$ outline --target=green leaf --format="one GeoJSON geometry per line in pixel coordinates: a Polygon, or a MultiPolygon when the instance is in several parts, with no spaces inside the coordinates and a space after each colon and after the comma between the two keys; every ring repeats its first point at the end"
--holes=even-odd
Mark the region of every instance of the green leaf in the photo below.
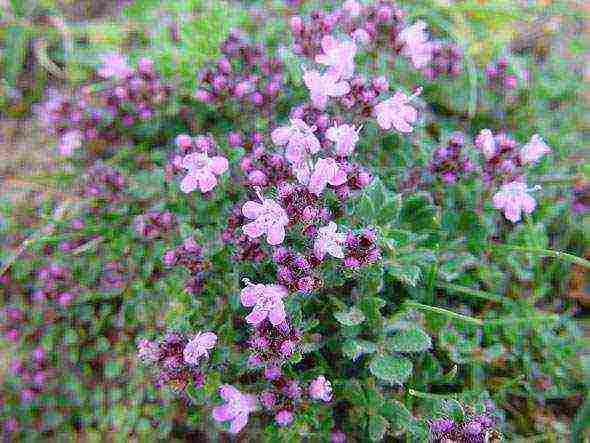
{"type": "Polygon", "coordinates": [[[358,303],[359,307],[364,313],[366,315],[370,322],[375,323],[381,321],[382,319],[381,313],[378,311],[387,304],[385,300],[377,297],[364,297],[358,303]]]}
{"type": "Polygon", "coordinates": [[[343,354],[347,357],[352,359],[353,361],[362,355],[365,354],[373,353],[377,351],[377,345],[374,343],[369,341],[358,339],[347,339],[343,345],[342,350],[343,354]]]}
{"type": "Polygon", "coordinates": [[[442,411],[455,421],[459,422],[463,421],[464,417],[465,417],[465,413],[462,406],[458,401],[453,399],[452,399],[442,401],[442,411]]]}
{"type": "Polygon", "coordinates": [[[344,311],[335,312],[334,316],[338,322],[346,326],[353,326],[358,325],[364,322],[366,318],[363,312],[355,307],[352,307],[348,312],[344,311]]]}
{"type": "Polygon", "coordinates": [[[402,402],[392,399],[384,402],[379,412],[386,417],[393,427],[393,432],[400,432],[406,429],[410,423],[415,419],[402,402]]]}
{"type": "Polygon", "coordinates": [[[374,206],[369,196],[364,193],[359,199],[354,211],[355,215],[361,219],[367,222],[373,220],[375,212],[374,206]]]}
{"type": "Polygon", "coordinates": [[[5,44],[3,64],[5,78],[9,86],[16,87],[17,80],[20,73],[23,68],[28,40],[27,29],[19,25],[9,25],[5,32],[5,44]]]}
{"type": "Polygon", "coordinates": [[[355,379],[350,379],[346,381],[344,391],[345,395],[350,401],[353,405],[358,406],[365,406],[367,402],[363,389],[359,381],[355,379]]]}
{"type": "Polygon", "coordinates": [[[381,441],[385,435],[387,431],[389,424],[385,418],[379,415],[372,415],[369,419],[368,427],[369,433],[369,438],[373,441],[381,441]]]}
{"type": "Polygon", "coordinates": [[[411,376],[413,367],[412,362],[407,358],[399,356],[378,356],[373,359],[369,367],[372,374],[376,377],[391,384],[403,384],[411,376]]]}
{"type": "Polygon", "coordinates": [[[412,286],[416,286],[421,276],[422,272],[419,266],[412,264],[393,263],[386,267],[389,274],[394,278],[405,284],[412,286]]]}
{"type": "Polygon", "coordinates": [[[432,347],[432,342],[430,337],[420,328],[415,328],[408,330],[402,330],[387,340],[388,347],[393,351],[410,353],[426,351],[432,347]]]}

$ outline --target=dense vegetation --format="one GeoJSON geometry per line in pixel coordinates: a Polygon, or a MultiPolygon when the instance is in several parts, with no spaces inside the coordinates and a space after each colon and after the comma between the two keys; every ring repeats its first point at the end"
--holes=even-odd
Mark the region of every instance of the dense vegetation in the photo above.
{"type": "Polygon", "coordinates": [[[0,4],[1,77],[3,128],[0,207],[0,435],[8,441],[80,439],[217,441],[235,433],[244,441],[584,441],[590,420],[588,339],[589,197],[586,104],[582,5],[569,2],[347,0],[343,2],[155,0],[79,2],[9,0],[0,4]]]}

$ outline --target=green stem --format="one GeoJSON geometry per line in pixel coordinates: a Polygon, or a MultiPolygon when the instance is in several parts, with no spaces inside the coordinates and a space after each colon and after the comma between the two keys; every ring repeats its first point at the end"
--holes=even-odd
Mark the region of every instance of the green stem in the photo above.
{"type": "Polygon", "coordinates": [[[406,306],[424,311],[431,312],[446,316],[450,318],[456,319],[461,321],[479,326],[483,326],[483,320],[475,318],[456,313],[445,309],[431,306],[411,301],[407,301],[405,304],[406,306]]]}
{"type": "Polygon", "coordinates": [[[470,288],[454,284],[448,283],[441,281],[437,281],[434,285],[438,288],[473,296],[478,298],[497,303],[508,304],[510,301],[499,295],[494,294],[480,290],[470,288]]]}
{"type": "Polygon", "coordinates": [[[559,259],[590,269],[590,261],[562,251],[557,251],[546,249],[541,249],[537,248],[514,245],[500,244],[494,244],[493,248],[500,251],[504,250],[507,251],[518,251],[532,253],[537,254],[541,256],[552,257],[559,259]]]}

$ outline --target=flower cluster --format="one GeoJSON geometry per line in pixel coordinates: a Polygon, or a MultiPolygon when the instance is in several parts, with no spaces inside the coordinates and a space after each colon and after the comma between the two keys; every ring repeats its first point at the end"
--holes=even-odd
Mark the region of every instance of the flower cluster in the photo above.
{"type": "Polygon", "coordinates": [[[490,409],[485,412],[480,414],[472,413],[468,413],[462,421],[458,422],[450,418],[442,418],[429,421],[430,438],[435,442],[449,441],[481,443],[488,441],[491,437],[500,435],[497,430],[498,420],[493,414],[493,409],[490,409]]]}
{"type": "Polygon", "coordinates": [[[61,306],[65,308],[79,295],[80,290],[70,268],[55,262],[53,262],[37,271],[37,287],[32,296],[35,303],[43,303],[47,301],[52,301],[56,302],[61,306]]]}
{"type": "Polygon", "coordinates": [[[90,211],[95,214],[111,209],[124,200],[126,189],[126,181],[123,175],[117,170],[98,161],[94,166],[92,166],[82,178],[82,184],[79,193],[81,196],[93,200],[91,204],[90,211]]]}
{"type": "Polygon", "coordinates": [[[26,360],[16,359],[12,360],[10,366],[10,372],[13,377],[17,377],[20,381],[22,388],[20,394],[20,398],[23,403],[31,403],[38,396],[49,389],[56,370],[53,366],[42,347],[36,347],[26,360]]]}
{"type": "MultiPolygon", "coordinates": [[[[485,69],[486,80],[489,87],[500,92],[503,92],[516,89],[519,87],[519,81],[516,75],[509,73],[509,60],[503,57],[494,62],[490,62],[485,69]]],[[[525,77],[527,75],[525,70],[525,77]]]]}
{"type": "Polygon", "coordinates": [[[161,79],[155,70],[153,61],[146,58],[140,59],[136,69],[131,69],[120,55],[110,55],[104,58],[104,65],[98,72],[99,76],[106,80],[103,87],[97,90],[84,87],[73,97],[68,97],[55,93],[38,112],[48,131],[59,138],[59,151],[64,156],[71,156],[82,147],[94,142],[99,145],[111,146],[122,139],[129,130],[141,123],[152,119],[157,113],[168,105],[172,88],[161,79]]]}
{"type": "Polygon", "coordinates": [[[286,286],[294,292],[310,293],[322,287],[322,281],[315,271],[313,265],[317,264],[317,259],[313,256],[306,257],[302,254],[286,248],[282,247],[276,249],[273,255],[273,259],[277,266],[277,281],[286,286]]]}
{"type": "Polygon", "coordinates": [[[267,257],[267,254],[262,247],[262,243],[260,239],[252,238],[242,232],[241,226],[245,224],[246,219],[242,213],[242,209],[243,204],[235,204],[228,218],[228,222],[227,227],[222,234],[222,238],[223,242],[234,245],[236,250],[232,257],[239,262],[248,261],[255,263],[259,263],[267,257]]]}
{"type": "Polygon", "coordinates": [[[162,386],[166,385],[181,392],[191,383],[198,387],[202,386],[204,379],[204,375],[200,366],[205,363],[212,348],[216,345],[217,337],[213,332],[197,332],[193,337],[177,332],[169,332],[157,341],[151,341],[143,339],[138,342],[138,358],[147,365],[155,369],[156,375],[156,386],[162,386]]]}
{"type": "Polygon", "coordinates": [[[169,178],[176,172],[185,171],[184,177],[180,183],[180,188],[182,192],[189,193],[197,189],[202,193],[207,193],[217,186],[218,182],[218,177],[225,173],[229,167],[228,159],[223,156],[215,154],[219,151],[214,139],[210,136],[199,135],[193,138],[185,134],[181,134],[176,137],[176,142],[179,152],[173,158],[170,164],[167,165],[166,171],[169,178]]]}
{"type": "Polygon", "coordinates": [[[435,150],[433,157],[429,165],[429,171],[441,179],[445,183],[450,184],[455,183],[473,172],[475,167],[472,161],[467,155],[465,151],[465,136],[461,133],[453,133],[446,146],[442,146],[435,150]]]}
{"type": "Polygon", "coordinates": [[[194,94],[195,99],[200,102],[211,104],[221,107],[229,101],[236,101],[243,105],[249,104],[259,111],[271,112],[284,82],[283,65],[279,59],[268,55],[269,51],[261,44],[251,44],[239,30],[234,29],[220,47],[223,57],[219,59],[214,67],[209,67],[199,74],[200,85],[194,94]]]}
{"type": "Polygon", "coordinates": [[[462,71],[462,65],[463,53],[457,44],[443,41],[433,41],[430,47],[431,54],[430,57],[431,61],[423,70],[424,74],[431,80],[435,80],[441,77],[446,77],[451,78],[458,77],[462,71]]]}
{"type": "Polygon", "coordinates": [[[377,262],[381,257],[380,249],[377,243],[377,234],[373,229],[365,228],[358,234],[352,233],[348,233],[344,243],[344,263],[348,268],[355,269],[377,262]]]}
{"type": "Polygon", "coordinates": [[[15,307],[7,306],[0,310],[0,330],[6,339],[12,342],[17,342],[21,336],[21,328],[26,319],[25,313],[22,309],[15,307]]]}
{"type": "Polygon", "coordinates": [[[484,180],[490,183],[501,183],[500,190],[494,195],[493,202],[495,208],[503,210],[506,218],[513,222],[520,221],[522,212],[529,214],[536,208],[536,201],[530,196],[530,192],[538,188],[528,188],[525,182],[524,171],[525,166],[534,165],[544,156],[552,151],[538,134],[533,135],[530,141],[519,149],[517,142],[511,139],[505,134],[494,135],[489,129],[485,129],[480,132],[475,141],[475,145],[483,154],[485,161],[483,167],[484,180]]]}
{"type": "Polygon", "coordinates": [[[190,293],[195,295],[201,293],[206,277],[206,272],[209,267],[209,263],[203,258],[203,249],[191,236],[184,241],[182,245],[174,249],[168,250],[164,255],[162,260],[165,266],[170,267],[177,265],[184,267],[189,273],[190,277],[185,284],[185,289],[190,293]]]}
{"type": "Polygon", "coordinates": [[[174,217],[172,213],[168,211],[150,211],[146,213],[138,216],[134,219],[134,226],[136,234],[141,238],[151,240],[159,238],[167,232],[171,230],[174,224],[174,217]]]}

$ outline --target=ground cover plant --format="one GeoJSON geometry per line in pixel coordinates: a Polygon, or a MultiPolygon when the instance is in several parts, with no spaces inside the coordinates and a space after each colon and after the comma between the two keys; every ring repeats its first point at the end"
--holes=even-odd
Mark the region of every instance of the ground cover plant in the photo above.
{"type": "Polygon", "coordinates": [[[116,2],[7,2],[2,19],[3,125],[25,133],[26,152],[14,158],[6,130],[0,217],[1,436],[8,441],[80,440],[295,441],[415,441],[419,442],[586,441],[590,418],[588,337],[588,178],[584,44],[578,32],[583,25],[583,8],[573,2],[396,2],[385,0],[230,2],[136,0],[116,2]],[[33,149],[47,158],[33,163],[33,149]]]}

